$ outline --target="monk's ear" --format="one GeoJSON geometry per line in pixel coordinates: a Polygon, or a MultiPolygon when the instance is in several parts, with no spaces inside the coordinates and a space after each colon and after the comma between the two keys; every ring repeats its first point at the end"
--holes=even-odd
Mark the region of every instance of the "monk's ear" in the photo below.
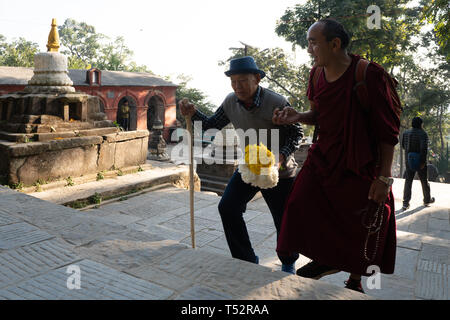
{"type": "Polygon", "coordinates": [[[341,49],[342,43],[340,38],[337,37],[335,38],[331,41],[333,51],[340,51],[341,49]]]}

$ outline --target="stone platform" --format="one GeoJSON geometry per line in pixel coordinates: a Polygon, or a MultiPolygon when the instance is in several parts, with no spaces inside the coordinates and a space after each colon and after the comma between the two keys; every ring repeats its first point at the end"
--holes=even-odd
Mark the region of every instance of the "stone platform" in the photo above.
{"type": "MultiPolygon", "coordinates": [[[[0,174],[6,177],[7,182],[11,185],[20,183],[25,186],[62,179],[78,177],[111,169],[119,169],[127,166],[143,164],[147,155],[149,131],[144,130],[121,132],[116,127],[84,130],[73,132],[36,134],[37,141],[23,142],[0,140],[0,174]]],[[[11,140],[17,139],[15,135],[2,133],[11,140]]]]}

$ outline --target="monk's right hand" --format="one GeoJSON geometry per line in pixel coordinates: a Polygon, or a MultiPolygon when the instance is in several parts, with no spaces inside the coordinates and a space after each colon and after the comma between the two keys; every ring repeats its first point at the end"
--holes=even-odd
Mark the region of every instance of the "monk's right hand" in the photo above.
{"type": "Polygon", "coordinates": [[[181,100],[179,104],[181,114],[186,117],[188,116],[192,116],[195,114],[196,110],[195,105],[190,102],[187,98],[185,98],[181,100]]]}
{"type": "Polygon", "coordinates": [[[281,110],[278,108],[275,109],[273,113],[272,122],[277,125],[287,125],[299,122],[298,114],[299,116],[299,114],[294,108],[290,107],[286,107],[281,110]]]}

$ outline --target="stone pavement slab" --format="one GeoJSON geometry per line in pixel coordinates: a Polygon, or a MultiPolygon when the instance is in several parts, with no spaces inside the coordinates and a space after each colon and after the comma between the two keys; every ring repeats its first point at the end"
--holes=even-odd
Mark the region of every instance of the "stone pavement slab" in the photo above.
{"type": "Polygon", "coordinates": [[[448,300],[450,296],[450,288],[449,284],[450,276],[450,266],[449,247],[440,246],[428,244],[424,244],[420,254],[417,271],[418,283],[415,293],[418,298],[429,299],[448,300]]]}
{"type": "Polygon", "coordinates": [[[35,227],[25,222],[20,222],[7,225],[0,226],[0,249],[11,249],[25,245],[34,243],[52,238],[52,236],[46,232],[42,231],[35,227]]]}
{"type": "Polygon", "coordinates": [[[67,282],[68,280],[67,267],[62,267],[42,275],[20,283],[17,285],[8,287],[0,291],[0,297],[6,299],[59,300],[75,299],[90,300],[101,300],[120,299],[143,300],[168,299],[173,293],[173,291],[144,280],[139,279],[91,260],[83,260],[73,265],[80,267],[80,289],[68,289],[67,282]]]}
{"type": "Polygon", "coordinates": [[[72,251],[72,247],[56,239],[51,239],[14,249],[5,251],[0,253],[0,288],[40,274],[51,270],[74,262],[80,258],[72,251]]]}
{"type": "MultiPolygon", "coordinates": [[[[77,211],[0,187],[0,228],[4,227],[8,230],[19,227],[42,232],[43,238],[33,241],[11,238],[7,248],[0,249],[0,297],[36,299],[46,298],[57,299],[191,299],[366,299],[372,296],[383,299],[448,299],[448,251],[450,240],[446,236],[448,232],[448,199],[442,194],[449,194],[449,186],[431,184],[432,194],[438,199],[431,207],[423,207],[414,190],[421,186],[417,183],[413,187],[413,200],[409,211],[396,210],[398,245],[396,268],[394,275],[381,275],[381,289],[369,290],[363,281],[367,296],[342,288],[349,274],[339,273],[316,281],[293,276],[280,271],[280,263],[275,252],[276,234],[271,215],[263,199],[259,198],[249,203],[244,216],[255,251],[260,258],[260,266],[231,258],[225,238],[217,208],[220,197],[202,192],[195,192],[195,223],[197,249],[190,249],[189,192],[183,189],[169,188],[154,191],[84,211],[77,211]],[[82,270],[93,273],[87,278],[90,290],[84,292],[67,289],[49,282],[69,277],[63,271],[66,266],[82,262],[82,270]],[[103,290],[104,281],[111,286],[103,290]],[[159,296],[153,292],[164,288],[159,296]],[[21,262],[16,262],[21,260],[27,269],[21,269],[21,262]],[[114,282],[117,273],[118,279],[128,279],[114,282]],[[38,263],[49,258],[49,263],[38,263]],[[123,285],[125,294],[118,290],[123,285]]],[[[396,179],[394,190],[397,205],[402,191],[402,179],[396,179]]],[[[310,260],[302,255],[296,264],[297,269],[310,260]]],[[[120,183],[115,179],[115,187],[120,189],[120,183]]]]}
{"type": "MultiPolygon", "coordinates": [[[[294,276],[262,266],[230,258],[229,255],[214,253],[200,249],[192,249],[181,241],[167,239],[168,231],[153,229],[147,231],[145,222],[141,231],[136,228],[140,221],[149,222],[143,211],[141,216],[127,215],[121,212],[107,212],[103,207],[97,217],[94,210],[79,211],[35,198],[25,194],[0,188],[0,195],[2,223],[1,227],[12,232],[2,234],[5,245],[0,250],[0,299],[200,299],[371,299],[371,297],[339,287],[294,276]],[[70,289],[72,275],[70,271],[72,267],[79,267],[80,289],[70,289]],[[28,237],[34,232],[39,236],[31,241],[28,237]],[[114,214],[121,215],[119,219],[108,219],[114,214]],[[130,224],[124,221],[124,216],[130,216],[130,224]]],[[[187,190],[173,190],[174,198],[169,189],[150,196],[154,199],[167,197],[167,201],[178,202],[179,206],[168,218],[183,224],[188,223],[185,203],[179,200],[187,190]]],[[[221,224],[216,220],[196,218],[198,239],[206,244],[212,243],[223,236],[221,231],[214,229],[221,224]]],[[[200,197],[198,202],[205,208],[212,205],[214,199],[208,195],[200,197]]],[[[150,212],[149,216],[164,215],[164,212],[150,212]]],[[[135,197],[136,202],[140,201],[139,197],[135,197]]]]}

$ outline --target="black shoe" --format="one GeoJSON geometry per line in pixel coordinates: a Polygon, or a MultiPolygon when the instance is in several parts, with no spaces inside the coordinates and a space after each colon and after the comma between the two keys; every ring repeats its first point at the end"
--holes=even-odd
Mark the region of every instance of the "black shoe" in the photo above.
{"type": "Polygon", "coordinates": [[[351,278],[348,279],[348,280],[344,282],[345,284],[345,288],[353,290],[361,293],[365,293],[362,287],[361,281],[359,280],[355,280],[351,278]]]}
{"type": "Polygon", "coordinates": [[[427,202],[424,201],[424,205],[426,206],[430,204],[435,202],[435,198],[433,197],[427,202]]]}
{"type": "Polygon", "coordinates": [[[324,276],[329,275],[340,272],[340,270],[327,266],[323,265],[319,265],[319,264],[313,261],[310,262],[296,271],[296,275],[307,278],[311,278],[317,280],[324,276]]]}
{"type": "Polygon", "coordinates": [[[405,210],[409,209],[410,205],[408,204],[405,205],[405,203],[402,208],[402,211],[407,211],[405,210]]]}

